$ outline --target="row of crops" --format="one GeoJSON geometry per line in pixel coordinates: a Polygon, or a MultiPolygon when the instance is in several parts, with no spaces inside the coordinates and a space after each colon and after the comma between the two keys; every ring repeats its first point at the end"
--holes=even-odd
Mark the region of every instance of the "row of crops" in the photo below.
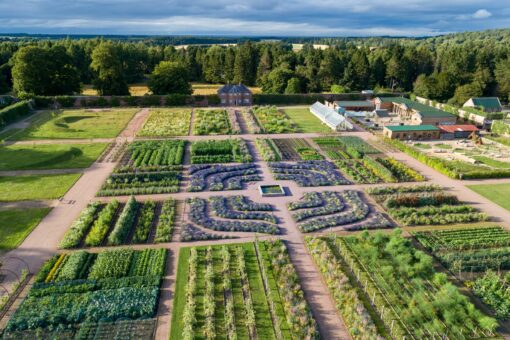
{"type": "Polygon", "coordinates": [[[379,187],[366,190],[389,214],[394,219],[404,226],[435,225],[443,225],[461,223],[467,223],[482,222],[488,220],[488,215],[479,211],[470,205],[462,202],[454,195],[447,193],[440,187],[432,185],[422,185],[418,186],[396,187],[379,187]]]}
{"type": "Polygon", "coordinates": [[[353,182],[357,183],[370,184],[383,182],[387,183],[398,182],[412,182],[426,180],[423,176],[413,169],[402,163],[392,158],[377,156],[381,152],[358,137],[352,136],[342,136],[340,137],[329,137],[315,138],[314,141],[321,149],[353,182]]]}
{"type": "Polygon", "coordinates": [[[174,109],[153,109],[150,110],[150,115],[137,135],[144,137],[167,137],[188,135],[189,133],[191,117],[191,109],[187,108],[181,109],[178,108],[174,109]]]}
{"type": "Polygon", "coordinates": [[[237,138],[236,139],[196,141],[192,143],[190,148],[191,160],[191,164],[218,163],[228,163],[232,162],[241,163],[247,163],[253,161],[245,140],[237,138]]]}
{"type": "Polygon", "coordinates": [[[398,229],[390,234],[379,232],[372,234],[365,232],[355,236],[322,238],[308,238],[306,242],[317,264],[324,276],[338,309],[354,339],[376,338],[377,336],[397,338],[419,339],[446,338],[452,339],[483,338],[494,336],[498,324],[496,320],[480,312],[459,289],[448,281],[445,274],[436,272],[433,265],[433,259],[413,246],[410,241],[402,236],[401,231],[398,229]]]}
{"type": "Polygon", "coordinates": [[[333,163],[325,160],[319,160],[315,161],[301,161],[296,163],[274,162],[268,164],[275,180],[286,180],[295,181],[299,186],[306,187],[341,185],[349,184],[350,183],[338,170],[333,163]]]}
{"type": "Polygon", "coordinates": [[[311,232],[327,228],[341,227],[342,230],[355,230],[381,228],[387,228],[392,226],[392,223],[379,212],[374,212],[364,200],[360,193],[356,191],[347,190],[340,192],[327,191],[321,192],[306,192],[299,201],[292,202],[288,204],[288,208],[291,212],[293,218],[302,232],[311,232]]]}
{"type": "Polygon", "coordinates": [[[300,286],[298,277],[288,255],[285,245],[280,240],[235,245],[183,248],[180,253],[178,271],[178,280],[175,293],[171,332],[171,339],[215,338],[229,339],[314,339],[319,337],[317,327],[300,286]]]}
{"type": "Polygon", "coordinates": [[[193,134],[196,135],[227,135],[232,133],[232,126],[228,114],[226,110],[212,110],[196,109],[194,111],[193,134]]]}
{"type": "Polygon", "coordinates": [[[281,110],[274,106],[268,106],[262,107],[254,106],[251,112],[261,128],[261,132],[266,133],[289,133],[298,132],[298,129],[288,116],[281,110]]]}
{"type": "Polygon", "coordinates": [[[126,329],[133,328],[132,336],[138,333],[146,336],[153,333],[154,323],[149,320],[156,316],[161,278],[165,271],[167,253],[166,249],[149,249],[138,251],[126,248],[106,250],[97,254],[80,251],[68,254],[55,255],[46,262],[36,276],[33,285],[25,298],[6,326],[3,336],[7,338],[25,338],[36,331],[39,335],[53,332],[52,338],[69,338],[92,339],[104,333],[104,329],[118,326],[120,322],[126,329]]]}
{"type": "Polygon", "coordinates": [[[135,142],[130,144],[119,165],[112,173],[102,186],[97,195],[102,196],[172,193],[179,191],[179,185],[181,178],[182,165],[183,161],[186,142],[181,140],[170,140],[168,141],[151,141],[135,142]]]}
{"type": "Polygon", "coordinates": [[[95,202],[89,204],[82,212],[66,233],[60,244],[60,248],[66,249],[82,247],[93,247],[106,245],[111,246],[126,244],[134,244],[168,242],[171,240],[175,219],[175,202],[172,198],[163,202],[139,202],[132,196],[123,206],[115,199],[106,204],[95,202]]]}
{"type": "Polygon", "coordinates": [[[275,234],[280,232],[278,225],[279,221],[271,212],[275,209],[272,205],[253,202],[244,196],[232,196],[226,197],[218,196],[214,196],[206,199],[195,197],[187,200],[189,211],[188,217],[189,221],[195,228],[199,227],[202,231],[199,238],[195,238],[193,234],[186,232],[181,237],[181,241],[190,241],[200,239],[213,239],[228,237],[228,232],[253,232],[275,234]]]}

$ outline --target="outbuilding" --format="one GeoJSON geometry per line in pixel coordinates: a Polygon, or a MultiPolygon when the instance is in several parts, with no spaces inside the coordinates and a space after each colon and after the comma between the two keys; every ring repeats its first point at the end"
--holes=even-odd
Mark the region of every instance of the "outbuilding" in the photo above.
{"type": "Polygon", "coordinates": [[[487,113],[498,112],[502,112],[502,106],[500,101],[498,97],[474,97],[469,99],[466,103],[464,103],[463,107],[470,107],[478,109],[483,111],[487,113]]]}
{"type": "Polygon", "coordinates": [[[375,106],[373,102],[372,101],[364,100],[354,100],[352,101],[334,101],[333,106],[339,113],[343,113],[346,111],[373,111],[375,106]]]}
{"type": "Polygon", "coordinates": [[[383,135],[388,138],[392,139],[405,140],[435,140],[440,139],[440,130],[438,127],[431,125],[396,125],[392,126],[385,126],[383,130],[383,135]]]}
{"type": "Polygon", "coordinates": [[[471,136],[471,134],[476,133],[474,134],[479,135],[479,130],[476,126],[472,125],[441,125],[437,127],[439,127],[441,135],[441,139],[450,139],[467,138],[471,136]]]}
{"type": "Polygon", "coordinates": [[[315,102],[310,108],[310,112],[320,120],[334,131],[351,130],[353,129],[353,126],[347,119],[332,108],[323,104],[319,102],[315,102]]]}
{"type": "Polygon", "coordinates": [[[403,97],[379,97],[374,100],[376,110],[386,109],[397,114],[401,119],[409,122],[414,125],[430,125],[451,124],[455,124],[457,120],[456,116],[450,113],[443,111],[431,106],[419,103],[419,102],[403,97]]]}

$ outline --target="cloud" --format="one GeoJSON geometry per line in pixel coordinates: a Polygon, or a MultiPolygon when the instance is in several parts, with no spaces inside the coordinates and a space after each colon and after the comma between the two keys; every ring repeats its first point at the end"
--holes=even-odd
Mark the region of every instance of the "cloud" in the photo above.
{"type": "Polygon", "coordinates": [[[492,13],[488,11],[485,9],[478,9],[472,16],[472,18],[477,19],[484,19],[488,18],[492,16],[492,13]]]}
{"type": "Polygon", "coordinates": [[[0,32],[111,34],[155,34],[250,35],[330,36],[388,35],[408,36],[431,35],[466,30],[466,20],[471,20],[469,30],[477,30],[510,26],[510,6],[501,4],[503,1],[479,0],[377,0],[364,0],[362,4],[357,0],[234,0],[195,0],[191,1],[179,0],[41,0],[7,1],[0,0],[0,32]]]}

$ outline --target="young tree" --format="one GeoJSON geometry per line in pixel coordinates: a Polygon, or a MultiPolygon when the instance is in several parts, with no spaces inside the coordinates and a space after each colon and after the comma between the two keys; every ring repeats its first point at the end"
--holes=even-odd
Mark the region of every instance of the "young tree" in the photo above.
{"type": "Polygon", "coordinates": [[[189,73],[187,67],[177,62],[163,61],[155,68],[148,81],[148,87],[155,95],[170,94],[192,94],[192,88],[189,79],[189,73]]]}
{"type": "Polygon", "coordinates": [[[292,77],[287,83],[287,86],[284,92],[286,94],[297,94],[302,93],[301,83],[300,79],[296,77],[292,77]]]}
{"type": "Polygon", "coordinates": [[[91,69],[95,72],[94,87],[100,95],[129,95],[129,88],[124,74],[124,70],[121,55],[121,50],[120,46],[110,41],[103,41],[95,47],[92,53],[92,58],[91,69]]]}
{"type": "Polygon", "coordinates": [[[33,46],[21,47],[14,56],[12,72],[14,91],[19,95],[44,95],[48,96],[59,95],[67,95],[80,92],[80,82],[77,70],[74,66],[71,58],[67,53],[63,46],[43,47],[33,46]]]}

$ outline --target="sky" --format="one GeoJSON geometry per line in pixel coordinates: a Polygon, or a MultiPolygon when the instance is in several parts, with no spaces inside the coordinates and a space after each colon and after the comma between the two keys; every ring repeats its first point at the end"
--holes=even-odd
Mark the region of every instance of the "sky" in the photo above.
{"type": "Polygon", "coordinates": [[[471,31],[498,28],[510,28],[510,0],[319,0],[187,0],[0,0],[0,33],[79,34],[202,35],[263,36],[425,36],[464,31],[471,31]]]}

